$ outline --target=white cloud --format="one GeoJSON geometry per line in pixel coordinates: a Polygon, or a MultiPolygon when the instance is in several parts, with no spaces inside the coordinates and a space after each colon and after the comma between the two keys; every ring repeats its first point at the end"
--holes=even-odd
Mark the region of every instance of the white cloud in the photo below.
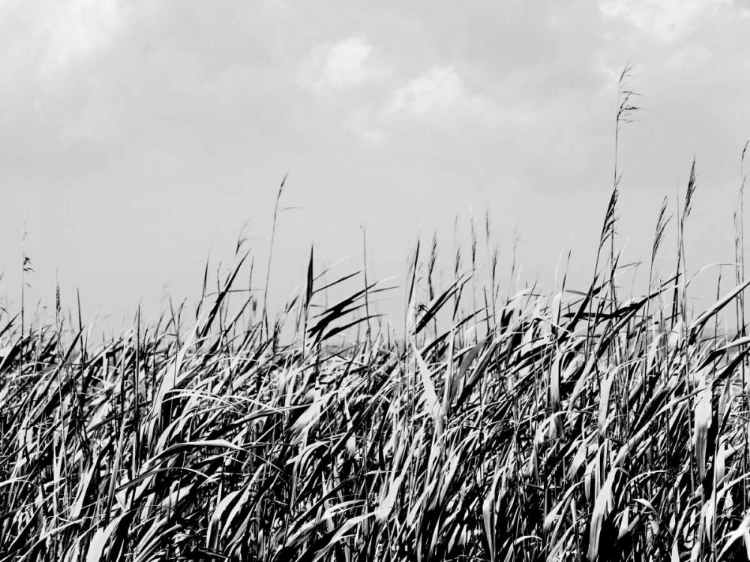
{"type": "Polygon", "coordinates": [[[43,61],[43,72],[52,73],[65,69],[71,65],[84,60],[108,48],[123,26],[124,14],[118,0],[70,0],[58,5],[53,15],[48,18],[45,25],[46,45],[43,61]]]}
{"type": "Polygon", "coordinates": [[[318,47],[306,62],[302,70],[302,83],[316,91],[339,91],[355,88],[366,82],[373,76],[373,72],[368,63],[374,49],[373,46],[360,37],[350,37],[328,48],[318,47]]]}
{"type": "Polygon", "coordinates": [[[388,142],[388,137],[382,128],[378,118],[374,116],[371,112],[361,110],[351,114],[344,124],[344,128],[360,139],[373,146],[385,146],[388,142]]]}
{"type": "Polygon", "coordinates": [[[382,130],[374,129],[370,129],[364,130],[358,133],[361,138],[371,144],[377,146],[383,146],[387,144],[388,140],[387,136],[382,130]]]}
{"type": "Polygon", "coordinates": [[[496,122],[499,112],[497,107],[490,99],[470,91],[462,78],[453,66],[434,66],[409,82],[395,92],[383,111],[383,116],[390,119],[407,118],[418,120],[437,126],[451,125],[468,119],[477,120],[490,124],[496,122]]]}
{"type": "Polygon", "coordinates": [[[466,124],[492,126],[497,125],[501,119],[522,121],[529,118],[529,112],[517,107],[517,111],[504,113],[492,99],[472,91],[455,68],[449,65],[434,66],[406,82],[403,86],[394,88],[380,105],[376,102],[368,108],[360,108],[350,113],[344,124],[344,128],[360,139],[371,145],[380,146],[387,144],[394,131],[406,125],[426,126],[438,129],[445,129],[466,124]]]}
{"type": "Polygon", "coordinates": [[[84,61],[107,49],[122,29],[126,15],[119,0],[68,0],[56,2],[16,2],[12,1],[0,2],[0,32],[4,36],[6,65],[26,72],[32,69],[45,78],[52,78],[71,66],[84,61]]]}
{"type": "Polygon", "coordinates": [[[607,17],[618,19],[624,19],[640,31],[650,35],[662,43],[670,43],[682,37],[697,28],[709,13],[716,10],[720,4],[730,4],[732,0],[602,0],[599,5],[600,11],[607,17]]]}

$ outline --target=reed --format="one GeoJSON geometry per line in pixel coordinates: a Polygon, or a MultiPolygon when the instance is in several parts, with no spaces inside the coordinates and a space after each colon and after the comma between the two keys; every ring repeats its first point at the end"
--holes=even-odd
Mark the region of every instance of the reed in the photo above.
{"type": "MultiPolygon", "coordinates": [[[[363,271],[338,276],[320,267],[311,249],[301,288],[270,324],[267,300],[271,257],[262,296],[235,288],[253,264],[240,241],[233,266],[210,293],[208,265],[192,325],[180,305],[149,326],[137,314],[131,330],[97,344],[81,320],[79,296],[77,324],[65,317],[57,285],[54,319],[30,321],[23,299],[18,315],[0,308],[0,560],[128,561],[207,560],[317,561],[476,560],[495,561],[742,560],[750,558],[749,469],[747,361],[749,350],[744,311],[744,208],[742,187],[736,217],[736,287],[697,314],[688,310],[684,234],[698,183],[694,164],[675,226],[678,243],[677,269],[664,280],[654,264],[670,223],[666,199],[658,213],[645,294],[628,297],[614,283],[619,270],[614,228],[620,176],[617,171],[597,250],[611,253],[604,273],[597,267],[585,291],[570,290],[565,271],[560,288],[549,294],[516,285],[515,249],[507,287],[501,287],[498,247],[493,245],[489,216],[482,237],[473,218],[467,266],[459,243],[449,254],[452,269],[446,287],[434,278],[442,249],[434,237],[429,252],[413,251],[405,288],[405,333],[399,335],[377,315],[377,299],[395,288],[370,280],[367,269],[367,242],[363,231],[363,271]],[[481,253],[486,250],[487,269],[482,276],[481,253]]],[[[24,252],[24,282],[34,272],[24,252]]],[[[274,233],[283,183],[276,199],[274,233]]]]}

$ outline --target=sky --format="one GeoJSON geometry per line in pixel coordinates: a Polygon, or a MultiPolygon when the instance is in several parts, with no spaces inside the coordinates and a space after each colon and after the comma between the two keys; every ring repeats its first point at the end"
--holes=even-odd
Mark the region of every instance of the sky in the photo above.
{"type": "MultiPolygon", "coordinates": [[[[156,314],[170,294],[176,301],[199,296],[205,262],[230,264],[237,236],[246,236],[259,272],[265,271],[276,192],[288,173],[277,230],[269,295],[280,303],[302,282],[311,246],[319,263],[342,273],[362,269],[365,231],[370,278],[394,277],[401,284],[416,240],[428,243],[435,232],[443,256],[468,240],[472,215],[478,225],[488,212],[503,271],[509,272],[514,250],[524,278],[553,290],[560,255],[572,248],[571,279],[588,280],[613,178],[615,120],[620,72],[630,62],[639,113],[620,132],[618,163],[622,175],[617,239],[627,260],[647,260],[659,205],[666,194],[673,209],[685,190],[693,157],[697,159],[698,189],[686,236],[690,268],[733,260],[732,219],[741,178],[740,155],[750,132],[750,0],[479,1],[468,3],[257,0],[253,2],[177,0],[0,0],[0,164],[3,196],[0,208],[0,299],[11,308],[19,303],[22,230],[26,224],[25,251],[34,263],[26,297],[50,305],[58,279],[68,305],[78,289],[86,316],[125,317],[140,304],[156,314]]],[[[665,252],[663,269],[673,268],[674,255],[665,252]]],[[[262,290],[263,272],[252,283],[262,290]]]]}

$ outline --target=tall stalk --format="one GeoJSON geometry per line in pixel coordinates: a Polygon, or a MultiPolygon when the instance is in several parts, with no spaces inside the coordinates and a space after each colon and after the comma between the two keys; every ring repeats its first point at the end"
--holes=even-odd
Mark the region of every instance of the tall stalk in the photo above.
{"type": "Polygon", "coordinates": [[[280,201],[288,175],[286,174],[279,186],[275,203],[268,260],[267,265],[263,301],[263,324],[265,332],[265,336],[269,338],[269,335],[267,301],[268,291],[270,283],[271,268],[276,230],[280,201]]]}

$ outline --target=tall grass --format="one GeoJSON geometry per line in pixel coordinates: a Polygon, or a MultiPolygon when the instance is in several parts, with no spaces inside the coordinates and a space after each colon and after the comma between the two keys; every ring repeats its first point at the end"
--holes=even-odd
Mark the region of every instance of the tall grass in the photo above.
{"type": "MultiPolygon", "coordinates": [[[[0,334],[0,560],[538,560],[745,559],[750,545],[750,518],[748,514],[746,344],[744,321],[734,337],[717,335],[711,324],[740,297],[749,283],[740,272],[739,286],[679,329],[666,296],[687,286],[680,275],[650,286],[650,294],[613,305],[609,298],[610,278],[595,278],[587,291],[543,295],[527,289],[500,301],[494,252],[490,286],[461,295],[471,276],[461,275],[440,292],[432,281],[436,241],[424,264],[416,250],[410,269],[406,338],[398,338],[369,312],[383,287],[346,275],[325,284],[311,254],[304,286],[268,332],[265,311],[253,317],[254,296],[231,308],[228,303],[246,255],[238,252],[237,265],[211,295],[204,289],[197,322],[186,330],[179,310],[149,328],[137,317],[131,330],[104,344],[94,345],[88,328],[65,323],[58,297],[54,323],[27,326],[4,314],[0,334]],[[352,293],[323,308],[323,292],[349,285],[352,293]],[[278,338],[285,323],[293,327],[286,342],[278,338]],[[485,294],[481,309],[463,307],[485,294]]],[[[651,261],[655,259],[667,222],[664,206],[659,215],[651,261]]],[[[688,320],[679,297],[676,314],[688,320]]],[[[475,241],[470,268],[476,268],[475,241]]]]}
{"type": "MultiPolygon", "coordinates": [[[[416,245],[406,279],[405,333],[399,337],[377,314],[377,299],[392,287],[372,282],[367,271],[367,240],[363,231],[363,271],[338,277],[320,269],[311,250],[303,286],[270,325],[267,302],[271,257],[261,303],[236,286],[249,258],[239,242],[234,267],[210,293],[207,266],[194,322],[187,321],[182,306],[148,327],[137,314],[131,330],[102,343],[93,342],[91,327],[65,318],[57,287],[54,319],[28,321],[23,300],[17,316],[0,309],[0,560],[131,561],[203,560],[316,561],[479,560],[495,562],[545,560],[750,560],[750,454],[746,366],[750,350],[744,314],[744,187],[736,215],[736,287],[698,314],[688,312],[684,233],[698,184],[693,164],[682,209],[677,218],[677,266],[670,278],[657,281],[656,258],[670,222],[665,199],[656,222],[646,295],[624,299],[616,280],[622,272],[615,243],[619,177],[617,167],[590,283],[582,292],[567,288],[567,272],[557,293],[515,288],[515,248],[509,285],[501,288],[498,249],[490,247],[491,224],[485,217],[488,279],[479,278],[479,232],[473,217],[467,272],[459,244],[452,253],[452,278],[445,288],[433,279],[440,248],[435,238],[426,257],[416,245]],[[735,329],[721,331],[719,321],[734,311],[735,329]],[[608,249],[610,263],[599,271],[599,257],[608,249]]],[[[622,88],[623,74],[617,127],[629,117],[632,90],[622,88]]],[[[34,273],[24,250],[22,276],[34,273]]],[[[276,199],[272,239],[284,184],[276,199]]]]}

